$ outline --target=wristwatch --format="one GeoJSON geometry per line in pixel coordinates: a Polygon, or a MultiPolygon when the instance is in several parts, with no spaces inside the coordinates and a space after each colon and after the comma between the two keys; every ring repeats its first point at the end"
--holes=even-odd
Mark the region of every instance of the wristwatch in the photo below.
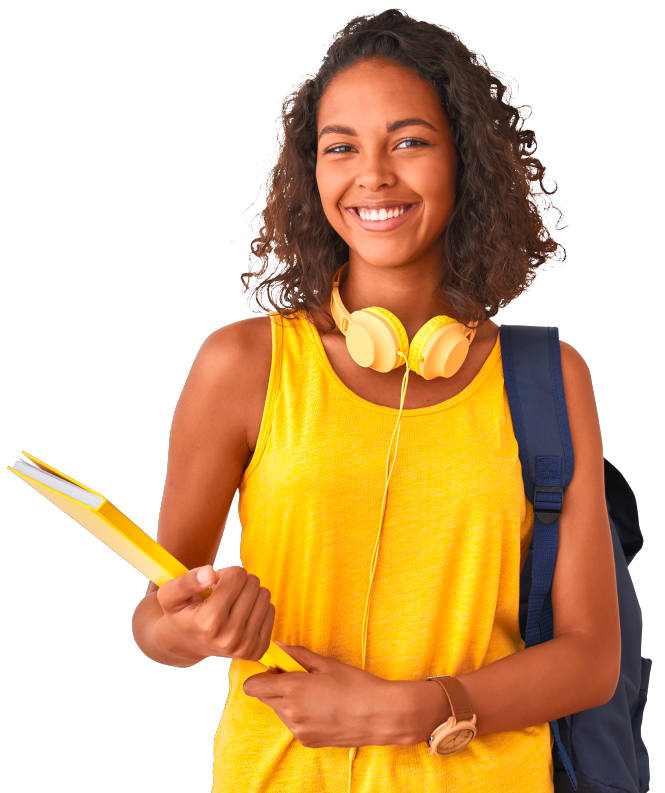
{"type": "Polygon", "coordinates": [[[435,681],[441,685],[449,701],[452,714],[450,718],[434,730],[427,742],[428,746],[428,753],[432,755],[444,755],[456,752],[467,746],[476,735],[476,716],[473,712],[469,699],[461,683],[450,675],[430,676],[427,681],[435,681]]]}

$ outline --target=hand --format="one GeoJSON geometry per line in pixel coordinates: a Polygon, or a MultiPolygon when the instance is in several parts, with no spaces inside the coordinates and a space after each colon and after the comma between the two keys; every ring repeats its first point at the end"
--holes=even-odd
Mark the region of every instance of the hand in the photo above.
{"type": "Polygon", "coordinates": [[[210,656],[216,656],[258,661],[266,651],[270,642],[275,616],[275,607],[270,601],[270,592],[261,585],[258,577],[237,566],[214,571],[211,564],[191,571],[162,585],[157,593],[157,599],[164,613],[154,626],[154,641],[164,649],[184,658],[198,661],[210,656]],[[213,593],[205,599],[198,594],[209,587],[213,593]]]}
{"type": "Polygon", "coordinates": [[[346,747],[413,743],[410,727],[413,722],[413,681],[393,681],[380,678],[366,671],[314,652],[302,646],[290,646],[276,641],[286,652],[307,669],[309,673],[299,672],[286,673],[273,669],[248,677],[243,684],[245,694],[256,698],[273,708],[280,719],[303,746],[313,748],[333,746],[346,747]]]}

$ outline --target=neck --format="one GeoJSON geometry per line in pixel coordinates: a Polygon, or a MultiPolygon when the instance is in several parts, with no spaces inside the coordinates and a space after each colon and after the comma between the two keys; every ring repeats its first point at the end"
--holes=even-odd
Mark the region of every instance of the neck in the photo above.
{"type": "Polygon", "coordinates": [[[439,276],[438,267],[425,263],[418,265],[414,263],[389,267],[377,267],[369,263],[350,261],[346,273],[342,274],[339,293],[343,303],[349,313],[373,306],[385,308],[396,316],[404,326],[409,340],[433,317],[443,315],[461,321],[460,317],[452,308],[446,299],[437,291],[439,276]]]}

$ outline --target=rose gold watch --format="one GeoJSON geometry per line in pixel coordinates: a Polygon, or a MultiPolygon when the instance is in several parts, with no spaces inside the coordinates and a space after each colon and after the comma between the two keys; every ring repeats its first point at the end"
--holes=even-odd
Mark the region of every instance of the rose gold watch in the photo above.
{"type": "Polygon", "coordinates": [[[450,718],[435,729],[427,742],[428,746],[428,753],[432,755],[444,755],[456,752],[467,746],[476,735],[476,716],[473,712],[470,701],[461,683],[450,675],[430,676],[428,680],[435,681],[441,685],[449,701],[452,714],[450,718]]]}

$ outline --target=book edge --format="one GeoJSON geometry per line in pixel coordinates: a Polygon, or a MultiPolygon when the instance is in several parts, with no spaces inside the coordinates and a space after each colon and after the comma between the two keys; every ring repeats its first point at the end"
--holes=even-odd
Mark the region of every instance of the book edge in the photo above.
{"type": "MultiPolygon", "coordinates": [[[[99,506],[95,508],[80,501],[66,494],[32,478],[16,470],[11,466],[7,466],[7,469],[22,479],[35,484],[48,490],[80,506],[90,510],[96,512],[108,502],[104,497],[88,488],[83,488],[83,489],[102,499],[102,501],[99,506]]],[[[66,479],[65,481],[81,486],[72,480],[66,479]]],[[[50,471],[45,472],[50,473],[50,471]]]]}
{"type": "Polygon", "coordinates": [[[54,475],[80,487],[85,490],[105,500],[107,500],[103,495],[93,490],[82,483],[76,480],[35,457],[24,450],[21,453],[27,457],[36,464],[36,466],[46,472],[54,475]]]}

